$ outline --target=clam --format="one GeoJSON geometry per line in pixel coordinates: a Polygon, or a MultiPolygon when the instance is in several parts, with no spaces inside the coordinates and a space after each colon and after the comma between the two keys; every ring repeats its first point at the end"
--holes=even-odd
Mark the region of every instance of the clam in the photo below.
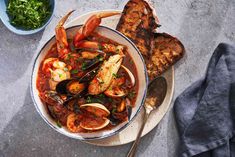
{"type": "Polygon", "coordinates": [[[91,103],[87,104],[84,104],[79,107],[82,108],[98,117],[106,117],[110,115],[110,111],[103,105],[99,103],[91,103]]]}
{"type": "Polygon", "coordinates": [[[86,130],[99,130],[105,128],[110,122],[110,120],[104,117],[99,117],[93,118],[95,117],[91,117],[87,118],[84,118],[80,123],[80,127],[81,127],[86,130]]]}
{"type": "Polygon", "coordinates": [[[122,65],[121,64],[121,68],[123,68],[128,75],[130,79],[132,86],[136,85],[135,84],[135,78],[132,72],[126,67],[122,65]]]}
{"type": "Polygon", "coordinates": [[[79,108],[84,109],[90,113],[89,115],[84,118],[83,119],[80,123],[80,125],[83,129],[90,130],[97,130],[101,129],[105,127],[109,124],[110,120],[105,117],[108,117],[110,115],[110,111],[103,105],[99,103],[91,103],[89,104],[84,104],[79,106],[81,107],[79,108]]]}
{"type": "MultiPolygon", "coordinates": [[[[113,77],[112,82],[108,89],[104,92],[105,94],[106,95],[110,97],[115,98],[123,97],[127,94],[125,90],[120,87],[121,85],[125,83],[125,77],[120,77],[122,78],[114,78],[113,77]]],[[[121,68],[125,69],[124,70],[128,75],[130,79],[131,85],[132,88],[135,84],[135,78],[131,71],[127,68],[125,66],[121,65],[121,68]]]]}

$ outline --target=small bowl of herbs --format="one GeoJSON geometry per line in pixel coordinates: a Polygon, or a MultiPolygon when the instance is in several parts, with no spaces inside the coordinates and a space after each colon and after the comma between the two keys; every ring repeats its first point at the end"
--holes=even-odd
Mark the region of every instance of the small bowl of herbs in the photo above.
{"type": "Polygon", "coordinates": [[[42,30],[43,30],[50,21],[54,12],[55,2],[55,0],[0,0],[0,17],[5,26],[10,30],[15,33],[21,35],[26,35],[33,34],[42,30]]]}

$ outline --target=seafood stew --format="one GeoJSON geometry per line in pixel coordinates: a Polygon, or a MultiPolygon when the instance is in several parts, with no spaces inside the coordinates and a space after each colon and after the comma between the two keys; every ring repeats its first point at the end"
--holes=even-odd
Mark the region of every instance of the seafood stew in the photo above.
{"type": "MultiPolygon", "coordinates": [[[[86,23],[74,36],[74,38],[67,39],[66,32],[63,25],[69,14],[60,21],[60,22],[56,28],[56,42],[50,49],[42,61],[38,70],[36,86],[39,92],[39,96],[52,118],[57,122],[58,126],[64,126],[71,132],[91,132],[103,129],[111,129],[116,126],[125,121],[127,121],[136,102],[136,96],[138,92],[138,80],[136,67],[125,45],[122,45],[103,36],[93,30],[89,30],[88,33],[84,33],[85,27],[88,27],[86,23]],[[81,31],[82,33],[78,35],[81,31]]],[[[87,21],[93,19],[100,18],[100,16],[92,17],[87,21]]]]}

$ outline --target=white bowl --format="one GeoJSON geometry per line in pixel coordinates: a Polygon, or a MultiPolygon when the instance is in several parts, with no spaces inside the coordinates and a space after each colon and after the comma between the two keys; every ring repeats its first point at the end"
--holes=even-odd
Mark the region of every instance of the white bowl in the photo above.
{"type": "MultiPolygon", "coordinates": [[[[136,103],[134,108],[132,108],[132,113],[130,117],[130,122],[124,122],[116,126],[110,130],[106,130],[98,131],[90,133],[73,133],[68,131],[65,127],[59,128],[56,123],[49,114],[46,107],[44,106],[39,97],[39,92],[36,87],[37,76],[40,64],[43,59],[48,51],[55,42],[55,36],[52,37],[43,47],[38,53],[34,63],[31,78],[31,95],[35,106],[38,112],[48,125],[52,127],[55,130],[69,137],[82,140],[86,140],[99,139],[111,136],[117,134],[127,126],[139,112],[145,100],[147,90],[148,80],[146,68],[144,60],[141,54],[135,45],[126,37],[119,32],[110,28],[102,26],[100,26],[95,30],[102,35],[112,40],[124,45],[128,47],[128,51],[134,62],[136,66],[138,78],[139,90],[137,96],[136,103]]],[[[75,33],[82,25],[77,25],[79,26],[74,26],[66,29],[67,35],[68,37],[72,37],[75,33]]]]}

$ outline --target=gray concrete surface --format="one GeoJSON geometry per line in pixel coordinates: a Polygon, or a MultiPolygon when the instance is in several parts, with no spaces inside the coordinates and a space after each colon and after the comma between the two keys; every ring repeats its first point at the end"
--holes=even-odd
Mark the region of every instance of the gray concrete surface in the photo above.
{"type": "MultiPolygon", "coordinates": [[[[12,33],[0,22],[0,35],[1,39],[0,46],[0,142],[0,157],[27,157],[38,156],[42,157],[53,156],[63,157],[67,156],[90,157],[118,157],[125,156],[130,147],[130,144],[116,147],[100,147],[89,145],[73,139],[68,138],[52,130],[42,119],[36,111],[31,100],[29,89],[29,83],[33,60],[39,47],[54,34],[54,28],[60,17],[65,14],[68,10],[77,9],[71,20],[74,17],[93,10],[112,9],[122,9],[127,0],[122,1],[118,0],[85,0],[69,0],[65,1],[61,0],[57,0],[56,11],[52,22],[48,25],[44,31],[30,36],[19,36],[12,33]]],[[[138,156],[145,157],[176,157],[179,140],[174,119],[172,108],[175,98],[189,85],[203,76],[205,72],[206,67],[214,49],[221,42],[226,42],[230,43],[235,42],[235,0],[154,0],[153,3],[156,9],[162,27],[158,31],[164,31],[176,36],[182,41],[185,46],[187,52],[185,56],[175,67],[175,91],[174,98],[169,111],[157,127],[147,135],[143,139],[138,151],[138,156]]]]}

